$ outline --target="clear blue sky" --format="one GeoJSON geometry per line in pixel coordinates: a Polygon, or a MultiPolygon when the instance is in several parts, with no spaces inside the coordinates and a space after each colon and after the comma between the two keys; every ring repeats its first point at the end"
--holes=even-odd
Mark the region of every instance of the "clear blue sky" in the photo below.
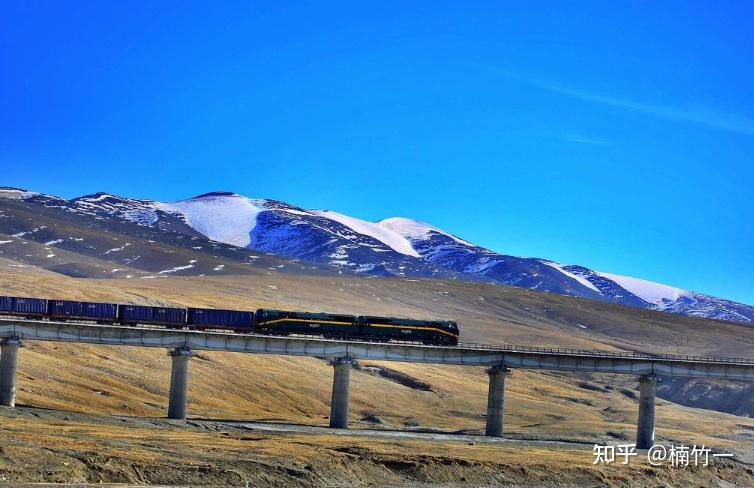
{"type": "Polygon", "coordinates": [[[230,190],[254,197],[276,198],[308,208],[331,209],[370,220],[406,215],[432,223],[504,254],[542,257],[645,278],[754,304],[754,8],[750,2],[340,2],[4,2],[0,25],[0,183],[70,197],[97,191],[164,200],[178,199],[213,190],[230,190]]]}

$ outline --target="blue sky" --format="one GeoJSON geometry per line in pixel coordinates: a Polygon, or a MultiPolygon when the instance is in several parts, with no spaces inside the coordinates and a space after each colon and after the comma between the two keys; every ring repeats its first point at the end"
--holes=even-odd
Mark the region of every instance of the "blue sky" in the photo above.
{"type": "Polygon", "coordinates": [[[747,2],[375,2],[202,2],[71,2],[6,2],[0,24],[0,183],[70,197],[98,191],[165,200],[179,199],[214,190],[230,190],[254,197],[276,198],[308,208],[331,209],[370,220],[402,215],[421,219],[502,253],[541,257],[649,279],[754,304],[754,50],[753,7],[747,2]]]}

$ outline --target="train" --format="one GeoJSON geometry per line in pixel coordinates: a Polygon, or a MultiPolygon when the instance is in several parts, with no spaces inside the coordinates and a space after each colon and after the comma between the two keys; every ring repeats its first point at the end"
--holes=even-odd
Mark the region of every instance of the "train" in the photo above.
{"type": "Polygon", "coordinates": [[[385,342],[396,341],[418,342],[429,345],[458,345],[459,329],[456,321],[419,320],[403,318],[289,311],[261,308],[254,311],[247,311],[201,308],[180,308],[23,297],[0,296],[0,315],[61,321],[82,321],[105,325],[139,326],[144,325],[157,326],[172,329],[207,330],[220,329],[237,333],[252,333],[281,336],[296,335],[318,336],[330,339],[343,339],[385,342]]]}

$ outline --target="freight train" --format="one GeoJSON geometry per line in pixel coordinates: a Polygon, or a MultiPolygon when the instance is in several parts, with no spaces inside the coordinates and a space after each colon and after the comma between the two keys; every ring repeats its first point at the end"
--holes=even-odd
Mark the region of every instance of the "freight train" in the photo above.
{"type": "Polygon", "coordinates": [[[0,296],[0,315],[61,321],[71,320],[113,325],[133,326],[144,325],[159,326],[172,329],[206,330],[219,329],[241,333],[253,333],[284,336],[293,334],[320,336],[326,338],[349,339],[388,342],[392,340],[416,342],[435,345],[458,345],[459,331],[456,321],[432,321],[385,317],[303,312],[263,309],[244,311],[198,308],[178,308],[75,301],[20,297],[0,296]]]}

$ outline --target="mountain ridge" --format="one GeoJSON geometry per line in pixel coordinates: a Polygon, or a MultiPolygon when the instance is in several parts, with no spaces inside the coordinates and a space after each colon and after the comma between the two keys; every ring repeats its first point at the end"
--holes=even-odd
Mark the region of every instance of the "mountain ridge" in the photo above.
{"type": "Polygon", "coordinates": [[[183,200],[168,202],[131,198],[100,192],[67,200],[62,198],[12,187],[0,187],[0,196],[49,207],[60,207],[70,213],[84,215],[97,219],[108,218],[194,237],[200,235],[217,242],[292,259],[324,264],[350,273],[373,276],[444,278],[483,281],[679,314],[747,323],[754,323],[754,307],[720,298],[637,278],[598,271],[579,265],[565,265],[546,259],[505,255],[477,245],[427,223],[406,217],[390,217],[373,223],[331,210],[310,210],[276,200],[249,198],[234,192],[214,191],[183,200]]]}

